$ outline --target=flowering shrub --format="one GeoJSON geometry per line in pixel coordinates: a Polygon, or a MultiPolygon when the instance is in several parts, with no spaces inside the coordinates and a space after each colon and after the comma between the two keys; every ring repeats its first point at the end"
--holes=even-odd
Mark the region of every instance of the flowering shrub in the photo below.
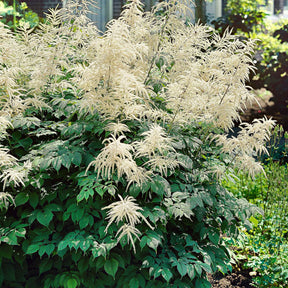
{"type": "Polygon", "coordinates": [[[46,23],[40,25],[40,30],[32,34],[25,25],[16,36],[4,27],[0,27],[1,138],[0,159],[3,190],[0,194],[1,216],[0,237],[0,254],[1,260],[0,281],[3,287],[165,287],[211,287],[205,275],[220,270],[224,272],[230,269],[230,253],[221,237],[223,232],[236,237],[239,222],[250,225],[248,219],[257,209],[242,199],[238,199],[222,187],[219,180],[234,167],[246,169],[252,175],[262,169],[253,156],[265,151],[264,143],[268,138],[274,121],[266,119],[258,120],[251,124],[243,124],[238,137],[226,136],[247,102],[254,97],[244,85],[251,69],[252,41],[244,43],[227,32],[222,38],[207,26],[185,24],[185,18],[189,13],[190,0],[183,4],[175,1],[162,2],[150,12],[143,14],[140,0],[133,0],[128,3],[120,18],[109,23],[103,36],[87,19],[85,13],[88,3],[71,2],[66,8],[51,12],[46,23]]]}

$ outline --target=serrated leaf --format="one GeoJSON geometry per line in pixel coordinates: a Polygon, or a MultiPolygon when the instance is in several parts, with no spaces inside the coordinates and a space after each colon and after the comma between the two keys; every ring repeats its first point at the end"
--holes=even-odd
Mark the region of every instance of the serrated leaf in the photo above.
{"type": "Polygon", "coordinates": [[[53,213],[48,209],[46,209],[42,211],[38,211],[37,214],[36,218],[39,223],[47,227],[53,218],[53,213]]]}
{"type": "Polygon", "coordinates": [[[62,163],[62,158],[63,157],[59,156],[57,157],[53,159],[52,159],[51,163],[53,168],[58,172],[60,170],[62,163]]]}
{"type": "Polygon", "coordinates": [[[67,168],[69,171],[69,169],[71,165],[71,161],[72,161],[71,159],[72,155],[70,152],[69,154],[65,154],[61,155],[62,161],[61,161],[63,166],[67,168]]]}
{"type": "Polygon", "coordinates": [[[187,269],[186,264],[181,261],[177,263],[177,269],[178,271],[181,276],[182,277],[187,274],[187,269]]]}
{"type": "Polygon", "coordinates": [[[212,206],[213,206],[213,200],[211,196],[207,193],[201,193],[201,197],[202,199],[207,205],[212,206]]]}
{"type": "Polygon", "coordinates": [[[40,160],[40,162],[39,167],[40,165],[40,171],[43,171],[48,170],[46,169],[50,166],[53,159],[54,158],[48,157],[47,159],[46,157],[40,160]]]}
{"type": "Polygon", "coordinates": [[[29,198],[29,203],[31,206],[31,207],[35,209],[37,206],[39,202],[39,195],[35,192],[31,194],[29,198]]]}
{"type": "Polygon", "coordinates": [[[218,245],[220,238],[220,234],[216,233],[218,232],[213,232],[209,231],[208,233],[208,237],[211,242],[216,245],[218,245]]]}
{"type": "Polygon", "coordinates": [[[118,261],[115,259],[109,259],[105,262],[104,267],[104,269],[107,274],[112,276],[115,280],[115,276],[118,269],[118,261]]]}
{"type": "Polygon", "coordinates": [[[81,230],[88,226],[89,222],[89,217],[85,216],[84,217],[83,216],[79,222],[79,226],[81,230]]]}
{"type": "Polygon", "coordinates": [[[3,242],[4,242],[10,245],[18,245],[18,240],[16,235],[14,231],[11,232],[7,235],[6,236],[2,236],[0,239],[0,243],[3,242]]]}
{"type": "Polygon", "coordinates": [[[73,278],[69,278],[71,279],[68,279],[65,286],[68,288],[76,288],[78,285],[77,280],[73,278]]]}
{"type": "Polygon", "coordinates": [[[191,209],[193,209],[198,206],[200,207],[204,207],[201,197],[198,195],[193,195],[192,197],[191,195],[190,202],[191,209]]]}
{"type": "Polygon", "coordinates": [[[164,178],[159,175],[157,175],[152,179],[154,180],[150,183],[152,192],[153,192],[158,195],[158,196],[163,197],[164,195],[169,196],[171,195],[171,190],[169,182],[164,178]]]}
{"type": "Polygon", "coordinates": [[[79,246],[82,251],[85,252],[89,249],[92,243],[92,240],[88,239],[87,239],[85,240],[84,240],[80,242],[80,246],[79,246]]]}
{"type": "Polygon", "coordinates": [[[84,198],[87,201],[90,196],[93,197],[94,195],[94,190],[91,188],[86,187],[82,188],[80,192],[77,196],[77,201],[79,202],[83,200],[84,198]]]}
{"type": "Polygon", "coordinates": [[[105,188],[104,190],[102,184],[101,186],[99,185],[95,187],[95,191],[99,194],[97,195],[100,195],[102,198],[105,192],[105,188]]]}
{"type": "Polygon", "coordinates": [[[63,240],[59,242],[58,247],[58,251],[65,250],[63,249],[67,248],[70,242],[70,240],[63,240]]]}
{"type": "Polygon", "coordinates": [[[157,252],[157,248],[161,243],[161,236],[157,233],[154,231],[148,231],[147,234],[147,245],[151,248],[155,250],[155,252],[157,252]]]}
{"type": "Polygon", "coordinates": [[[202,263],[199,263],[203,269],[204,270],[208,273],[212,273],[213,272],[210,265],[206,263],[200,262],[202,263]]]}
{"type": "Polygon", "coordinates": [[[81,153],[78,152],[74,152],[73,155],[72,159],[72,163],[76,166],[80,166],[82,161],[82,157],[81,153]]]}
{"type": "Polygon", "coordinates": [[[77,209],[72,213],[71,217],[73,222],[79,222],[83,216],[85,211],[83,210],[85,209],[79,208],[77,209]]]}
{"type": "Polygon", "coordinates": [[[52,268],[53,262],[53,260],[48,258],[45,258],[41,260],[39,267],[39,274],[41,274],[48,271],[52,268]]]}
{"type": "Polygon", "coordinates": [[[147,236],[143,236],[140,242],[140,246],[142,250],[147,244],[147,240],[148,240],[147,236]]]}
{"type": "Polygon", "coordinates": [[[157,251],[157,248],[160,243],[161,243],[158,239],[154,238],[150,238],[150,236],[148,241],[147,239],[147,244],[148,246],[156,251],[157,251]]]}
{"type": "Polygon", "coordinates": [[[199,276],[201,276],[202,272],[202,269],[200,265],[196,263],[195,265],[194,263],[194,268],[196,272],[198,275],[199,276]]]}
{"type": "Polygon", "coordinates": [[[32,254],[38,251],[39,249],[39,244],[33,244],[29,245],[27,249],[26,254],[32,254]]]}
{"type": "Polygon", "coordinates": [[[169,268],[164,267],[161,272],[162,277],[168,282],[170,281],[173,276],[173,275],[169,268]]]}
{"type": "Polygon", "coordinates": [[[139,280],[136,278],[132,278],[129,282],[129,288],[138,288],[139,286],[139,280]]]}
{"type": "Polygon", "coordinates": [[[142,190],[141,188],[142,188],[141,186],[137,184],[133,184],[132,186],[131,184],[129,191],[129,195],[133,196],[135,198],[139,195],[142,190]]]}
{"type": "Polygon", "coordinates": [[[194,266],[192,265],[188,265],[187,269],[188,271],[188,275],[191,280],[193,280],[194,279],[196,275],[195,274],[194,266]]]}
{"type": "Polygon", "coordinates": [[[18,194],[17,195],[15,198],[15,202],[16,206],[19,206],[25,204],[29,199],[29,195],[27,194],[28,193],[22,192],[18,194]]]}

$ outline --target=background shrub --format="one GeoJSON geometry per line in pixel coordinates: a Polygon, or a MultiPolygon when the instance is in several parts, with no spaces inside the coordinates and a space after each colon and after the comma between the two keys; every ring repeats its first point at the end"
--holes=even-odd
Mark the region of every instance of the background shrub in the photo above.
{"type": "Polygon", "coordinates": [[[28,8],[27,4],[25,2],[21,2],[21,4],[18,3],[18,1],[14,0],[12,5],[8,5],[10,4],[6,1],[0,1],[0,13],[1,17],[0,21],[6,25],[8,25],[11,29],[15,30],[16,28],[25,24],[27,25],[28,24],[30,28],[36,27],[39,23],[39,18],[37,14],[28,8]]]}
{"type": "Polygon", "coordinates": [[[260,8],[264,1],[240,1],[228,0],[225,16],[217,19],[213,22],[216,29],[223,34],[226,29],[231,29],[232,33],[236,34],[240,36],[259,40],[254,59],[256,68],[255,75],[251,72],[249,84],[255,89],[263,88],[264,87],[273,93],[277,109],[284,113],[282,110],[286,111],[287,101],[287,89],[288,85],[287,66],[287,24],[285,19],[278,22],[280,23],[273,23],[266,19],[266,13],[260,8]]]}
{"type": "Polygon", "coordinates": [[[263,209],[263,215],[257,214],[249,220],[253,223],[253,229],[249,231],[243,229],[238,241],[232,241],[236,253],[236,257],[245,268],[253,269],[256,275],[253,280],[257,287],[286,287],[288,282],[287,249],[287,220],[288,211],[287,200],[288,194],[287,187],[287,169],[288,133],[283,131],[282,127],[276,126],[270,141],[268,145],[271,157],[263,159],[265,163],[265,174],[259,174],[253,180],[245,174],[241,174],[237,180],[233,182],[224,182],[224,186],[235,195],[242,198],[242,196],[263,209]]]}

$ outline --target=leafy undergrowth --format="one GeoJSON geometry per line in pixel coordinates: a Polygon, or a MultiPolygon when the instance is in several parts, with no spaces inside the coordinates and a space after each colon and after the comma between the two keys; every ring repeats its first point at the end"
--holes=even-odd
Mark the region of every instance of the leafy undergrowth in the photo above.
{"type": "Polygon", "coordinates": [[[235,182],[226,182],[225,186],[236,195],[244,197],[252,203],[256,204],[263,209],[264,214],[251,217],[250,219],[252,226],[250,230],[243,229],[237,241],[229,239],[227,241],[235,247],[235,256],[240,262],[243,268],[252,268],[256,275],[253,279],[256,287],[278,287],[285,288],[288,284],[288,181],[288,172],[286,160],[287,144],[287,131],[285,137],[279,142],[270,143],[270,148],[271,158],[265,160],[265,170],[266,176],[261,174],[252,179],[245,174],[241,174],[235,182]]]}

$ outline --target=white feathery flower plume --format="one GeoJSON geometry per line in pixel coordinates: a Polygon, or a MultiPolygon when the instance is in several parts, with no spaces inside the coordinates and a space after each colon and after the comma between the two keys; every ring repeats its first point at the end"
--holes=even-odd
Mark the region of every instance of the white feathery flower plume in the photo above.
{"type": "Polygon", "coordinates": [[[114,122],[110,123],[105,127],[105,131],[106,130],[111,132],[116,136],[121,134],[122,136],[124,132],[130,132],[130,130],[127,125],[119,122],[116,123],[114,122]]]}
{"type": "Polygon", "coordinates": [[[135,142],[134,146],[136,150],[136,157],[148,157],[147,165],[154,171],[159,171],[163,175],[167,175],[168,169],[173,169],[179,165],[180,163],[176,158],[174,154],[175,150],[173,146],[172,147],[173,142],[173,138],[169,137],[163,128],[157,124],[153,124],[149,130],[141,134],[144,138],[144,140],[135,142]]]}
{"type": "Polygon", "coordinates": [[[262,119],[257,119],[253,120],[252,124],[244,123],[240,126],[241,130],[236,137],[227,137],[227,135],[218,135],[214,137],[217,145],[222,146],[222,150],[223,152],[231,155],[233,159],[233,165],[243,170],[247,170],[250,176],[254,177],[255,174],[259,172],[264,171],[260,163],[256,163],[255,156],[258,154],[264,153],[269,154],[264,144],[270,139],[271,131],[275,124],[275,121],[266,117],[262,119]]]}
{"type": "Polygon", "coordinates": [[[9,183],[13,183],[14,185],[14,187],[20,186],[20,184],[24,186],[25,185],[24,181],[27,179],[29,173],[32,168],[32,164],[30,161],[26,161],[23,166],[18,165],[14,167],[9,168],[3,171],[2,176],[1,174],[0,179],[3,183],[4,190],[5,188],[9,183]]]}
{"type": "Polygon", "coordinates": [[[120,221],[124,223],[118,231],[116,235],[119,241],[126,235],[129,243],[129,239],[133,247],[134,252],[136,252],[135,245],[133,239],[133,234],[138,240],[141,232],[134,226],[142,221],[143,219],[150,229],[154,229],[146,219],[140,211],[144,210],[135,203],[136,199],[131,196],[127,196],[123,199],[119,194],[120,201],[115,202],[101,209],[103,210],[108,209],[107,218],[109,221],[105,231],[107,234],[108,229],[112,223],[116,222],[117,226],[120,221]]]}
{"type": "Polygon", "coordinates": [[[162,155],[166,152],[170,152],[168,151],[174,152],[175,150],[172,146],[173,139],[167,135],[167,134],[164,129],[160,126],[156,124],[153,124],[149,130],[140,135],[144,136],[144,140],[142,141],[135,142],[135,146],[137,151],[136,156],[145,157],[149,157],[153,156],[158,153],[157,152],[161,154],[162,155]]]}
{"type": "Polygon", "coordinates": [[[126,175],[128,182],[128,187],[133,182],[137,182],[140,186],[144,182],[149,178],[148,173],[142,168],[137,166],[136,162],[134,161],[131,152],[135,151],[132,145],[125,143],[120,142],[126,138],[123,134],[117,138],[115,135],[111,135],[111,137],[103,141],[103,143],[107,143],[95,160],[91,162],[88,166],[86,170],[87,171],[89,170],[90,166],[94,165],[97,172],[97,178],[100,175],[109,179],[111,179],[113,174],[116,169],[117,171],[117,177],[119,178],[124,175],[126,175]]]}
{"type": "Polygon", "coordinates": [[[15,205],[14,199],[13,198],[9,193],[5,192],[0,192],[0,210],[5,209],[7,209],[11,203],[15,205]]]}

